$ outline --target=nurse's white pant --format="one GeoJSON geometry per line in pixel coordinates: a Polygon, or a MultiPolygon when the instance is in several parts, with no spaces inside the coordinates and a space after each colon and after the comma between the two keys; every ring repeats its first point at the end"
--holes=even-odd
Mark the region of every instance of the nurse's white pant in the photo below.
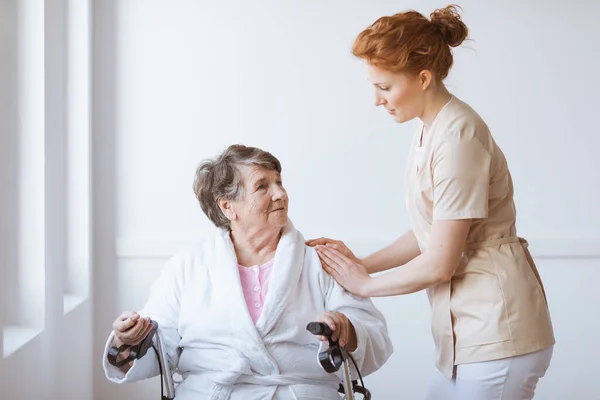
{"type": "Polygon", "coordinates": [[[539,379],[544,376],[552,358],[553,347],[521,356],[489,361],[457,365],[455,379],[450,380],[438,371],[433,379],[426,400],[529,400],[533,398],[536,386],[539,379]]]}

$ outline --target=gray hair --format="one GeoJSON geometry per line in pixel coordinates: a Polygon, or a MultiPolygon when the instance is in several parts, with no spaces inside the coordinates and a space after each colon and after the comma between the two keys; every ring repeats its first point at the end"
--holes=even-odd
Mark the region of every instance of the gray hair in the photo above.
{"type": "Polygon", "coordinates": [[[205,215],[218,227],[229,228],[230,222],[217,204],[220,199],[240,201],[243,195],[243,188],[239,169],[240,165],[257,166],[269,170],[274,170],[281,173],[281,165],[278,159],[270,153],[257,148],[237,144],[230,146],[220,155],[214,159],[204,160],[197,168],[194,181],[193,188],[195,194],[205,215]]]}

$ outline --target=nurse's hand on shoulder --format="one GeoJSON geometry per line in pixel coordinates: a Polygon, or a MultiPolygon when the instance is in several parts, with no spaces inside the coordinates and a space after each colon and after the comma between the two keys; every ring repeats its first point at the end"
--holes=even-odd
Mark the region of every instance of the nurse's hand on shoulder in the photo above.
{"type": "Polygon", "coordinates": [[[145,318],[141,317],[136,311],[126,311],[119,316],[113,323],[114,337],[114,342],[117,347],[119,347],[124,344],[132,346],[141,342],[148,334],[152,328],[151,319],[147,317],[145,318]]]}
{"type": "Polygon", "coordinates": [[[338,251],[351,260],[359,263],[362,261],[355,256],[353,252],[347,247],[343,241],[336,240],[328,238],[323,238],[313,239],[306,241],[306,245],[313,247],[318,246],[325,245],[338,251]]]}
{"type": "Polygon", "coordinates": [[[329,244],[324,245],[316,245],[316,250],[322,263],[324,270],[331,276],[345,289],[349,292],[362,297],[367,297],[368,290],[367,289],[372,279],[364,266],[357,261],[350,258],[329,244]]]}

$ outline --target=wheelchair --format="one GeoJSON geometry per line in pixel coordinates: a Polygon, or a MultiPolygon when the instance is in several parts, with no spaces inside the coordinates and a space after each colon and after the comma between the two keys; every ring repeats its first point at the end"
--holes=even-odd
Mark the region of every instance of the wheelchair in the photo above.
{"type": "MultiPolygon", "coordinates": [[[[338,392],[342,395],[341,400],[356,400],[356,394],[362,395],[363,400],[371,400],[371,393],[365,388],[360,372],[351,354],[343,347],[331,339],[332,331],[326,324],[319,322],[312,322],[307,325],[306,329],[313,334],[328,337],[328,342],[321,342],[317,356],[318,362],[322,369],[329,373],[334,373],[342,369],[342,382],[339,387],[338,392]],[[360,386],[357,380],[353,380],[349,363],[352,361],[361,381],[360,386]]],[[[109,363],[119,367],[135,359],[142,358],[150,348],[154,349],[158,359],[161,383],[161,400],[174,400],[176,385],[168,362],[168,358],[161,332],[156,321],[152,321],[153,327],[150,332],[140,344],[133,346],[124,345],[118,348],[114,345],[108,352],[109,363]],[[126,359],[118,361],[118,353],[130,348],[130,354],[126,359]]]]}
{"type": "Polygon", "coordinates": [[[325,323],[319,322],[312,322],[307,325],[306,329],[314,335],[326,336],[329,342],[321,342],[318,353],[318,361],[320,366],[328,373],[335,373],[342,367],[342,382],[339,387],[338,392],[344,395],[343,400],[355,400],[357,393],[362,395],[364,400],[371,400],[371,393],[364,385],[359,369],[351,354],[343,347],[331,339],[332,331],[325,323]],[[349,361],[352,361],[360,379],[361,384],[359,385],[357,380],[352,379],[351,371],[349,361]]]}

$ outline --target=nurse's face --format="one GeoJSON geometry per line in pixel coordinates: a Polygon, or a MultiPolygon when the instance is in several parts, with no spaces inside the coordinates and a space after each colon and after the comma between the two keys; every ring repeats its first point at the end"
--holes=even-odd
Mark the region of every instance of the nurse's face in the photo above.
{"type": "Polygon", "coordinates": [[[383,106],[396,122],[401,123],[408,121],[421,116],[423,112],[425,104],[425,99],[422,81],[418,74],[413,74],[406,72],[397,73],[382,69],[367,63],[366,62],[367,76],[368,80],[372,83],[375,89],[375,106],[383,106]]]}

